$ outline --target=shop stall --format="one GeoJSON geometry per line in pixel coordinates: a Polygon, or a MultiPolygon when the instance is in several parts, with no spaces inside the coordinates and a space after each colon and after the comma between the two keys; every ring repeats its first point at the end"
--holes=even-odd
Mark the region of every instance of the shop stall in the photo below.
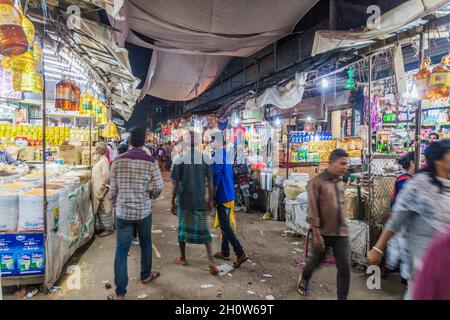
{"type": "Polygon", "coordinates": [[[43,284],[46,289],[50,289],[60,276],[64,266],[78,249],[89,241],[94,233],[94,220],[91,201],[90,186],[93,145],[108,122],[107,94],[116,82],[105,80],[102,65],[95,69],[89,51],[81,55],[80,43],[66,34],[61,25],[46,22],[46,4],[32,15],[24,13],[20,3],[2,4],[7,10],[6,16],[14,20],[15,29],[0,34],[0,77],[0,136],[1,148],[9,153],[16,162],[11,164],[0,163],[0,271],[3,286],[30,284],[43,284]]]}

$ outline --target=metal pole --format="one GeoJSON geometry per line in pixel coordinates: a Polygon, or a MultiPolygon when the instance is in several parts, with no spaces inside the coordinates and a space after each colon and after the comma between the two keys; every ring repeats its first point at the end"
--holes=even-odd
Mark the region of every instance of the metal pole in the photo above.
{"type": "Polygon", "coordinates": [[[371,172],[370,164],[372,155],[372,108],[371,104],[372,100],[372,77],[373,69],[372,60],[372,56],[370,56],[369,59],[369,70],[368,97],[368,145],[369,165],[369,176],[371,172]]]}
{"type": "Polygon", "coordinates": [[[287,131],[287,151],[286,155],[287,157],[286,161],[287,165],[286,170],[286,178],[289,178],[289,174],[290,156],[290,132],[291,116],[289,116],[288,126],[287,131]]]}
{"type": "MultiPolygon", "coordinates": [[[[421,147],[421,138],[420,140],[421,134],[420,135],[421,128],[422,106],[422,102],[420,99],[416,110],[415,131],[415,172],[419,171],[420,167],[421,147]]],[[[424,38],[424,34],[423,31],[420,35],[419,54],[419,68],[424,56],[424,50],[423,46],[424,38]]]]}
{"type": "Polygon", "coordinates": [[[90,114],[89,116],[89,169],[92,169],[92,151],[91,153],[92,147],[92,118],[90,114]]]}
{"type": "Polygon", "coordinates": [[[369,56],[369,64],[368,99],[368,122],[367,120],[368,128],[368,157],[367,162],[368,166],[369,186],[369,196],[368,194],[369,202],[368,200],[369,206],[369,244],[371,248],[374,244],[375,239],[374,235],[372,207],[373,189],[372,170],[371,165],[372,167],[372,108],[371,104],[372,100],[372,77],[373,69],[372,60],[372,56],[369,56]]]}
{"type": "MultiPolygon", "coordinates": [[[[47,212],[48,208],[47,189],[47,181],[46,174],[47,170],[46,165],[46,149],[47,145],[46,140],[47,113],[46,106],[46,97],[45,58],[45,52],[46,51],[42,50],[42,71],[43,81],[42,104],[42,110],[43,142],[42,146],[43,150],[43,155],[42,159],[43,163],[43,207],[44,229],[44,249],[45,261],[47,261],[47,248],[48,234],[47,230],[48,226],[47,212]]],[[[43,30],[41,46],[44,50],[45,28],[45,24],[44,22],[43,30]]],[[[44,282],[44,294],[48,294],[48,289],[44,282]]],[[[47,269],[45,275],[45,280],[47,275],[47,269]]]]}

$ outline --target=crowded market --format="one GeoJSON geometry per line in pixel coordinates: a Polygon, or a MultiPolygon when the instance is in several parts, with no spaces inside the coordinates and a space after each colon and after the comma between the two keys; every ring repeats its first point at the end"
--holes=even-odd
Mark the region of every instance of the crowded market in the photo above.
{"type": "Polygon", "coordinates": [[[450,299],[450,284],[434,284],[426,260],[450,229],[450,165],[450,7],[447,0],[399,1],[384,5],[376,26],[368,24],[366,6],[351,7],[348,0],[304,1],[284,0],[278,5],[249,0],[226,5],[207,2],[154,1],[152,8],[145,7],[144,1],[20,1],[0,0],[0,286],[3,299],[154,299],[234,299],[249,300],[348,299],[393,300],[450,299]],[[374,265],[381,267],[383,290],[370,290],[366,284],[367,272],[374,265]],[[361,20],[347,27],[349,17],[338,17],[337,12],[364,8],[361,20]],[[81,289],[70,289],[71,273],[82,268],[81,289]],[[324,12],[330,17],[318,24],[313,15],[324,12]],[[266,27],[263,20],[271,10],[275,14],[266,27]],[[206,253],[188,244],[206,244],[206,253]],[[209,273],[201,272],[206,256],[209,273]],[[140,280],[130,276],[140,271],[140,280]],[[205,17],[204,8],[214,13],[205,17]]]}

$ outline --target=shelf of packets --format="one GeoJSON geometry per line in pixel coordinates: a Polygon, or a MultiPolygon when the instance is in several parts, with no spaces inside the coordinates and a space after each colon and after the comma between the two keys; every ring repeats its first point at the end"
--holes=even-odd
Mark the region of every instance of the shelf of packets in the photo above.
{"type": "Polygon", "coordinates": [[[329,160],[329,157],[332,151],[336,149],[337,141],[335,140],[324,140],[322,141],[312,141],[308,142],[308,153],[313,153],[318,154],[318,158],[320,162],[324,162],[329,160]]]}
{"type": "MultiPolygon", "coordinates": [[[[5,138],[6,140],[15,139],[24,141],[27,146],[41,146],[43,138],[43,126],[23,125],[0,124],[0,138],[5,138]]],[[[49,146],[59,146],[66,141],[74,140],[77,141],[89,141],[89,129],[83,128],[59,126],[53,127],[49,125],[46,129],[46,141],[49,146]]],[[[92,139],[96,142],[96,133],[92,131],[92,139]]]]}
{"type": "Polygon", "coordinates": [[[350,138],[344,138],[343,140],[337,141],[337,143],[336,147],[344,150],[348,153],[350,158],[358,158],[362,156],[362,151],[363,153],[365,143],[363,138],[358,137],[354,137],[350,138]]]}

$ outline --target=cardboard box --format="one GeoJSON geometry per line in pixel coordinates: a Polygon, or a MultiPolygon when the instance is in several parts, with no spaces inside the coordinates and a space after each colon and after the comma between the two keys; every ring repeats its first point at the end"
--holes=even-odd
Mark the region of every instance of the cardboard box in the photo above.
{"type": "Polygon", "coordinates": [[[63,159],[65,164],[71,165],[72,164],[81,164],[81,147],[79,147],[71,145],[61,145],[59,149],[59,157],[63,159]]]}
{"type": "Polygon", "coordinates": [[[44,234],[0,234],[0,264],[2,275],[3,277],[12,276],[16,276],[36,274],[44,274],[45,268],[44,241],[44,234]]]}
{"type": "Polygon", "coordinates": [[[35,147],[25,147],[21,149],[20,150],[18,153],[18,160],[23,161],[34,161],[35,159],[35,147]]]}

